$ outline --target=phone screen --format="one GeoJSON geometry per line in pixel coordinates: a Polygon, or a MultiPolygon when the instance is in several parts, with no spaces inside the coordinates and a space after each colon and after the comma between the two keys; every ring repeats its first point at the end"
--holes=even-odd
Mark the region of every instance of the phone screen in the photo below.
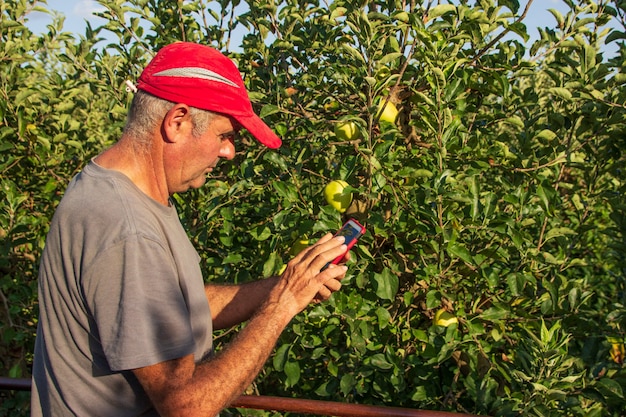
{"type": "MultiPolygon", "coordinates": [[[[336,234],[335,236],[345,236],[345,243],[347,247],[347,252],[354,246],[359,237],[365,233],[365,227],[357,221],[353,219],[348,220],[336,234]]],[[[337,264],[342,260],[345,254],[341,255],[330,263],[337,264]]]]}
{"type": "Polygon", "coordinates": [[[344,225],[335,236],[345,236],[345,244],[349,246],[352,243],[362,235],[363,227],[354,223],[355,222],[351,220],[344,224],[344,225]]]}

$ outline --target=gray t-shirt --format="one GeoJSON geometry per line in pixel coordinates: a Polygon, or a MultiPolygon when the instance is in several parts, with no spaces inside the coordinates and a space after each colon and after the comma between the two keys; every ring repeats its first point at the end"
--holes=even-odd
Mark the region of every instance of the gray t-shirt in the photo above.
{"type": "Polygon", "coordinates": [[[92,162],[72,180],[53,218],[40,264],[39,287],[40,319],[37,332],[33,373],[32,416],[137,416],[157,415],[146,394],[130,370],[194,353],[197,363],[212,353],[212,322],[197,253],[188,238],[173,207],[166,207],[149,198],[121,173],[105,169],[92,162]]]}

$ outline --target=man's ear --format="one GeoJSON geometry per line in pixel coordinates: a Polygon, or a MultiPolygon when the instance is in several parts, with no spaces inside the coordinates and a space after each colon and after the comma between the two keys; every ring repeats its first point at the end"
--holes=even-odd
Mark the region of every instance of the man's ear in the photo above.
{"type": "Polygon", "coordinates": [[[162,125],[162,132],[165,141],[170,142],[177,142],[182,135],[188,135],[190,130],[193,126],[191,118],[189,106],[183,103],[177,103],[171,107],[164,117],[162,125]]]}

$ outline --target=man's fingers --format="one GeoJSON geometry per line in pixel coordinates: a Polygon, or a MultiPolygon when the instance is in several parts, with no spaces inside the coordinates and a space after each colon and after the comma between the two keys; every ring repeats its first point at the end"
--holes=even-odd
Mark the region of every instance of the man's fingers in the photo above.
{"type": "Polygon", "coordinates": [[[316,247],[331,240],[333,236],[331,233],[328,233],[325,235],[316,242],[300,251],[293,259],[297,261],[304,258],[316,247]]]}
{"type": "MultiPolygon", "coordinates": [[[[323,285],[321,286],[313,300],[315,302],[320,302],[328,300],[334,292],[338,291],[342,288],[341,280],[345,274],[345,269],[339,277],[331,278],[325,281],[323,285]]],[[[335,264],[331,266],[336,267],[335,264]]],[[[338,266],[339,270],[342,268],[338,266]]]]}
{"type": "Polygon", "coordinates": [[[328,299],[333,293],[341,288],[340,280],[345,276],[347,269],[346,265],[334,265],[330,264],[334,259],[345,254],[347,250],[344,237],[334,237],[329,233],[321,238],[318,242],[302,251],[291,260],[281,278],[284,285],[284,289],[295,298],[307,304],[301,304],[301,309],[312,301],[322,301],[328,299]],[[326,265],[330,266],[324,269],[326,265]]]}
{"type": "Polygon", "coordinates": [[[329,280],[324,283],[324,287],[328,289],[329,291],[334,292],[340,290],[342,286],[341,282],[341,278],[343,278],[343,274],[342,276],[338,278],[334,278],[329,280]]]}
{"type": "Polygon", "coordinates": [[[312,301],[318,302],[327,300],[331,297],[333,293],[341,289],[341,282],[337,279],[330,279],[321,287],[316,295],[312,301]]]}
{"type": "Polygon", "coordinates": [[[341,262],[339,263],[343,264],[346,263],[350,260],[352,256],[351,257],[351,252],[348,251],[344,256],[341,262]]]}
{"type": "Polygon", "coordinates": [[[333,238],[331,234],[327,234],[316,243],[303,251],[294,258],[294,261],[305,263],[307,267],[313,270],[321,270],[323,267],[336,258],[346,253],[347,249],[346,245],[344,245],[345,238],[341,236],[333,238]]]}

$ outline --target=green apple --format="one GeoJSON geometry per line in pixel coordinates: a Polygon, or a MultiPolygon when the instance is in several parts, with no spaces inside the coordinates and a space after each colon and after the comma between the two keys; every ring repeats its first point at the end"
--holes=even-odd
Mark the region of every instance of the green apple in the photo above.
{"type": "Polygon", "coordinates": [[[397,107],[390,101],[387,101],[383,110],[383,104],[385,103],[385,99],[381,98],[377,109],[377,115],[380,115],[379,121],[384,121],[388,123],[395,123],[398,113],[397,107]]]}
{"type": "Polygon", "coordinates": [[[324,195],[327,203],[333,207],[341,213],[345,212],[350,205],[352,201],[352,193],[345,190],[349,185],[348,183],[342,180],[334,180],[327,184],[324,189],[324,195]]]}
{"type": "Polygon", "coordinates": [[[294,243],[291,249],[291,253],[293,257],[297,255],[303,250],[309,246],[309,240],[307,239],[300,239],[294,243]]]}
{"type": "Polygon", "coordinates": [[[454,323],[458,323],[458,318],[453,315],[446,310],[447,309],[441,308],[443,309],[438,310],[434,318],[434,324],[440,326],[447,327],[454,323]]]}
{"type": "Polygon", "coordinates": [[[334,100],[330,100],[330,101],[325,102],[323,106],[326,111],[329,111],[333,112],[339,110],[341,107],[338,101],[334,100]]]}
{"type": "Polygon", "coordinates": [[[356,123],[352,121],[345,122],[338,122],[334,128],[334,132],[338,139],[343,140],[354,140],[359,138],[360,134],[358,127],[356,123]]]}

